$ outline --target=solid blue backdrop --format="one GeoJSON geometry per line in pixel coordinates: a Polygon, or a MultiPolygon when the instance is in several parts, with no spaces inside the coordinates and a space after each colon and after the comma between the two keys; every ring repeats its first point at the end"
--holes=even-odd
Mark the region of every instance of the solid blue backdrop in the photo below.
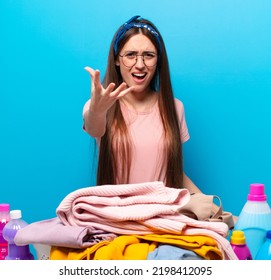
{"type": "Polygon", "coordinates": [[[135,2],[119,1],[51,0],[43,1],[26,0],[16,1],[0,0],[0,35],[1,39],[0,58],[0,114],[1,132],[0,145],[0,203],[10,203],[12,209],[21,209],[26,221],[31,222],[54,217],[57,206],[66,195],[75,189],[95,185],[95,151],[93,141],[82,129],[82,108],[90,95],[90,78],[83,68],[87,65],[99,69],[104,74],[110,42],[116,29],[128,19],[137,14],[153,21],[162,34],[167,48],[175,96],[183,101],[191,139],[184,146],[184,161],[186,174],[206,193],[219,195],[225,209],[238,215],[247,197],[250,183],[259,182],[265,184],[268,198],[271,202],[271,179],[270,175],[271,153],[269,146],[271,142],[270,122],[271,86],[271,1],[212,0],[200,1],[193,0],[151,1],[140,0],[135,2]]]}

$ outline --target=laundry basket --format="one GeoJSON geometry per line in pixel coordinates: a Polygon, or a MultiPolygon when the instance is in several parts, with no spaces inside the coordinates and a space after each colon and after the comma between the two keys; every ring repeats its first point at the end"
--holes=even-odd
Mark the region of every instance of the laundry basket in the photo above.
{"type": "Polygon", "coordinates": [[[50,254],[51,246],[42,244],[34,244],[34,247],[36,251],[38,261],[39,260],[49,260],[50,258],[50,254]]]}

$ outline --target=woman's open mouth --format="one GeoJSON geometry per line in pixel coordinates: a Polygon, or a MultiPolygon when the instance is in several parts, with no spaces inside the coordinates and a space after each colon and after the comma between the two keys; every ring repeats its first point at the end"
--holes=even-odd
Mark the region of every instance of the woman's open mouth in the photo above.
{"type": "Polygon", "coordinates": [[[148,73],[133,73],[132,75],[135,81],[138,82],[139,81],[140,82],[144,80],[147,74],[148,73]]]}

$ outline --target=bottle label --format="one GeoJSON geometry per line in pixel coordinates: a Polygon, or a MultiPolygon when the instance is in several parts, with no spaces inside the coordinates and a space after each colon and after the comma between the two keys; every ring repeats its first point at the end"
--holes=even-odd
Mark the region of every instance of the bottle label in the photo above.
{"type": "Polygon", "coordinates": [[[4,245],[6,244],[1,244],[0,247],[0,260],[5,260],[5,258],[8,254],[8,246],[4,245]]]}

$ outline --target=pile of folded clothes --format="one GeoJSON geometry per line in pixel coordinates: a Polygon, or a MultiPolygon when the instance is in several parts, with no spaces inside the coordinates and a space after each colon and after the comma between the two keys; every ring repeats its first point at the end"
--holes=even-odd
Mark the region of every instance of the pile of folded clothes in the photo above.
{"type": "Polygon", "coordinates": [[[232,225],[219,219],[211,220],[213,197],[201,194],[190,195],[187,189],[178,189],[166,187],[162,182],[145,182],[147,183],[133,184],[109,185],[95,186],[78,189],[68,194],[60,203],[56,210],[56,217],[32,223],[19,230],[15,237],[16,245],[37,244],[50,245],[50,260],[145,260],[165,259],[186,260],[190,259],[201,260],[238,260],[227,238],[229,230],[232,225]]]}

